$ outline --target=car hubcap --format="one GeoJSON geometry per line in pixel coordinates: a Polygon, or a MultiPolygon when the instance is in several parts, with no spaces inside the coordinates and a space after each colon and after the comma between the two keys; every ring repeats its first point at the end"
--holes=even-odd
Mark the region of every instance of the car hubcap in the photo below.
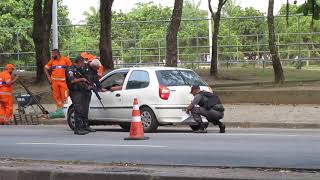
{"type": "Polygon", "coordinates": [[[152,116],[151,115],[148,111],[144,111],[143,113],[142,111],[141,118],[144,128],[148,128],[151,124],[152,120],[152,116]]]}
{"type": "Polygon", "coordinates": [[[70,121],[74,128],[75,126],[75,121],[74,117],[74,113],[75,112],[71,113],[70,117],[70,121]]]}

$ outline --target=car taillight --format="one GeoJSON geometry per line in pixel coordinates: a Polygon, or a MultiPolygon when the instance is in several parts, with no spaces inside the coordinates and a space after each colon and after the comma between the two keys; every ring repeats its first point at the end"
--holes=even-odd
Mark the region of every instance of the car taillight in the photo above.
{"type": "Polygon", "coordinates": [[[161,99],[168,100],[168,99],[170,95],[170,89],[165,86],[160,86],[159,89],[159,96],[161,99]]]}

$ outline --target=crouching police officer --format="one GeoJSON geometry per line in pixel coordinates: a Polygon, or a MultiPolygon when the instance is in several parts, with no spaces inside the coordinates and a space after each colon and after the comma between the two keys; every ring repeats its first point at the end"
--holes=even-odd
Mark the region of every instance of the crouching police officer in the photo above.
{"type": "Polygon", "coordinates": [[[74,61],[73,65],[67,68],[66,73],[66,80],[70,93],[70,95],[73,105],[75,111],[74,114],[75,123],[74,134],[79,135],[84,135],[89,133],[85,125],[85,123],[89,109],[89,103],[85,102],[90,102],[91,94],[91,90],[90,90],[88,85],[89,83],[87,79],[81,76],[79,72],[80,68],[83,66],[84,60],[82,57],[77,57],[74,61]]]}
{"type": "Polygon", "coordinates": [[[224,116],[224,108],[218,96],[210,92],[200,91],[200,87],[197,85],[193,85],[191,88],[191,92],[190,92],[194,97],[193,101],[191,103],[187,108],[187,113],[191,112],[192,115],[195,121],[197,121],[200,125],[200,129],[194,132],[199,133],[207,133],[206,126],[206,125],[202,120],[202,116],[206,117],[208,121],[214,124],[214,125],[218,125],[220,129],[220,133],[225,133],[225,125],[220,121],[224,116]]]}

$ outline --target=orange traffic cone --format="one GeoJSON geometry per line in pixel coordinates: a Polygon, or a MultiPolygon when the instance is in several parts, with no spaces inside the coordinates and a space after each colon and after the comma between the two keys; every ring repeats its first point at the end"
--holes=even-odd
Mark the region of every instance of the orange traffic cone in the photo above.
{"type": "Polygon", "coordinates": [[[149,137],[145,137],[144,134],[143,128],[141,120],[140,112],[138,103],[138,99],[136,98],[134,98],[134,101],[132,115],[132,119],[130,129],[130,133],[129,137],[123,139],[126,140],[144,140],[149,139],[149,137]]]}

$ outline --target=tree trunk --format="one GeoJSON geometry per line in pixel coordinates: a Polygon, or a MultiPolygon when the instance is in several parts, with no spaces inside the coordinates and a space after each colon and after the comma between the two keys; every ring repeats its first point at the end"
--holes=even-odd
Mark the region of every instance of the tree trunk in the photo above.
{"type": "Polygon", "coordinates": [[[177,36],[179,29],[181,20],[183,5],[183,0],[175,0],[173,12],[171,17],[171,21],[168,27],[166,39],[166,66],[173,67],[177,67],[177,36]]]}
{"type": "Polygon", "coordinates": [[[272,61],[274,72],[275,79],[274,77],[274,79],[275,83],[279,84],[283,84],[285,80],[282,67],[278,53],[278,51],[276,45],[276,40],[274,28],[274,18],[273,14],[274,8],[274,0],[269,0],[268,13],[268,20],[269,38],[269,44],[270,52],[272,57],[272,61]]]}
{"type": "Polygon", "coordinates": [[[110,70],[114,69],[114,64],[112,56],[112,45],[111,34],[111,30],[112,24],[111,26],[112,16],[112,5],[114,0],[101,0],[100,3],[100,21],[101,25],[100,34],[100,46],[99,44],[100,52],[100,58],[102,65],[107,69],[105,70],[110,70]]]}
{"type": "Polygon", "coordinates": [[[216,79],[218,76],[218,39],[220,23],[221,15],[222,8],[227,1],[228,0],[219,0],[217,11],[218,12],[214,13],[211,6],[211,0],[208,0],[209,4],[209,9],[211,13],[212,18],[214,22],[214,30],[212,38],[212,55],[211,60],[210,75],[215,77],[216,79]]]}
{"type": "Polygon", "coordinates": [[[36,65],[37,69],[35,82],[38,83],[43,82],[45,79],[45,75],[43,70],[44,66],[48,61],[50,56],[49,48],[50,36],[52,17],[52,8],[53,0],[44,0],[44,2],[41,0],[34,0],[33,13],[33,19],[34,17],[33,26],[33,31],[32,35],[35,47],[36,55],[36,65]],[[44,4],[44,6],[41,5],[44,4]]]}

